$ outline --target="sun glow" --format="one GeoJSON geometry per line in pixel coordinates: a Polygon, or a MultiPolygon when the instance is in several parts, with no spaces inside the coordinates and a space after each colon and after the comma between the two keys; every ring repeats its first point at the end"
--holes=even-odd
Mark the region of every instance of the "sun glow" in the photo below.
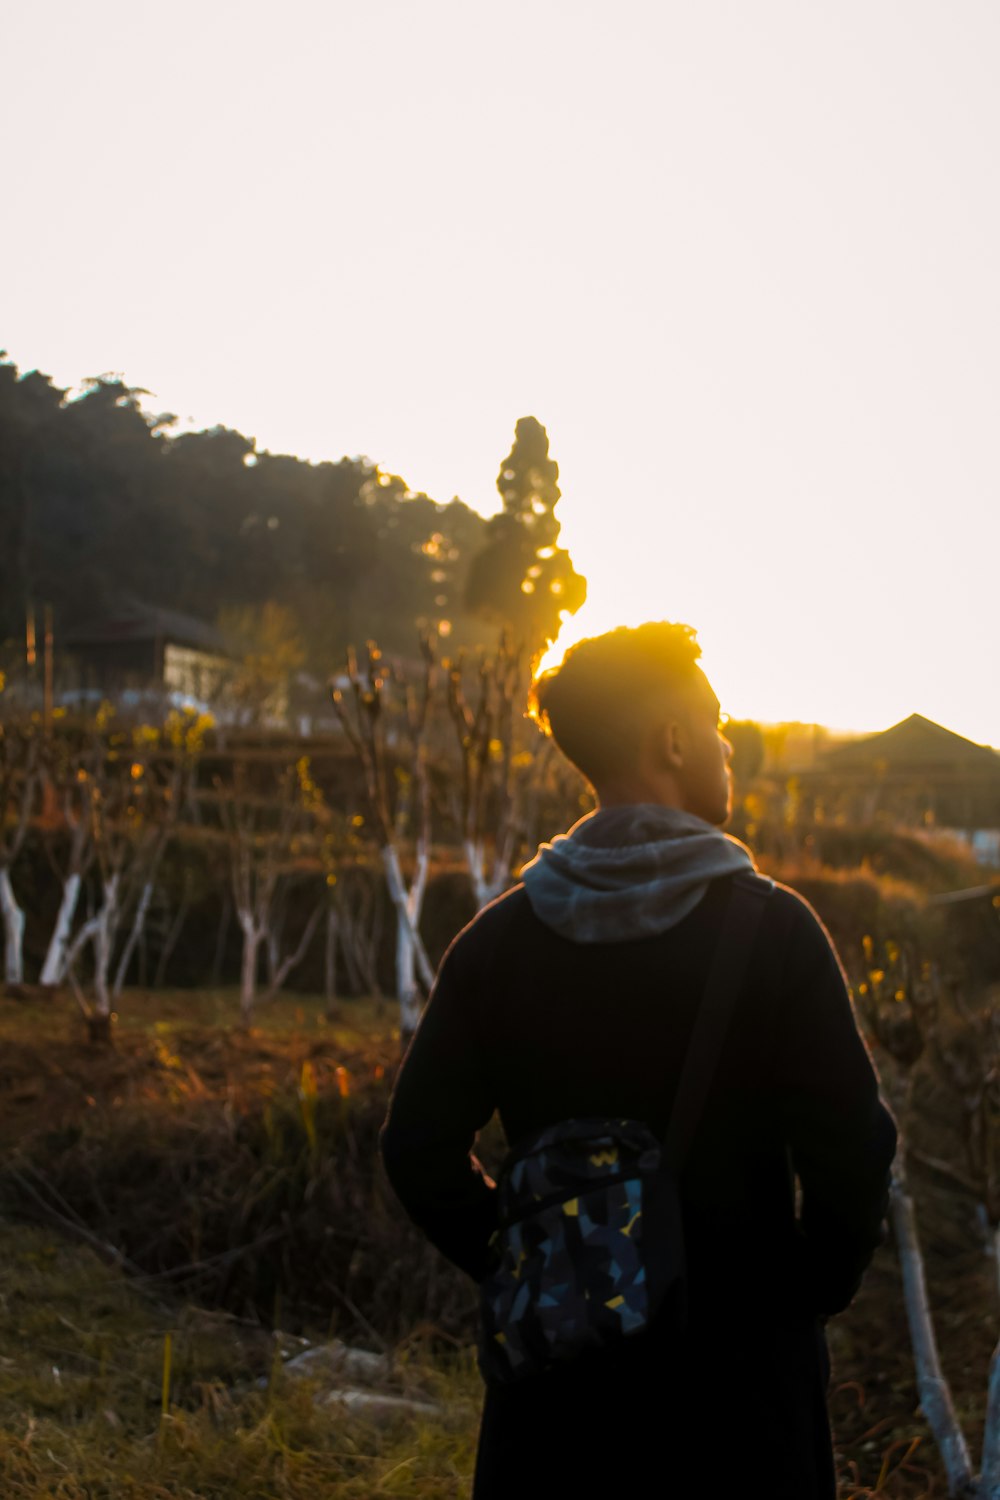
{"type": "Polygon", "coordinates": [[[244,7],[235,31],[228,8],[178,0],[167,28],[154,8],[53,3],[12,9],[0,125],[20,146],[5,183],[4,281],[19,290],[5,310],[5,346],[23,369],[36,364],[68,386],[99,370],[119,370],[186,426],[231,425],[268,449],[312,459],[368,454],[385,486],[394,474],[444,504],[454,495],[485,512],[497,506],[496,475],[516,418],[533,413],[547,428],[562,487],[560,542],[589,581],[589,600],[545,658],[553,660],[578,637],[642,620],[673,619],[697,629],[707,676],[733,716],[879,729],[915,711],[979,740],[1000,741],[1000,706],[983,686],[995,611],[998,365],[1000,211],[988,192],[999,120],[996,8],[972,6],[957,27],[946,8],[888,0],[882,5],[728,7],[722,29],[712,7],[637,4],[626,26],[612,6],[531,5],[517,0],[470,31],[466,4],[244,7]],[[136,123],[81,157],[67,145],[96,117],[136,123]],[[380,233],[359,232],[358,205],[378,206],[380,233]],[[383,80],[372,112],[370,57],[383,80]],[[331,93],[331,58],[344,60],[331,93]]]}

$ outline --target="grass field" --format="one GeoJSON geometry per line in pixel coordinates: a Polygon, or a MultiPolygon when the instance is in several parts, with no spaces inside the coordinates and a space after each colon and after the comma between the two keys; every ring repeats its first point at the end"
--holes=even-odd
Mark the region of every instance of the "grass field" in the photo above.
{"type": "MultiPolygon", "coordinates": [[[[262,1010],[251,1032],[240,1031],[233,992],[125,996],[113,1049],[88,1048],[79,1019],[64,999],[0,999],[0,1138],[8,1172],[35,1172],[42,1196],[4,1203],[0,1229],[0,1494],[13,1500],[29,1497],[222,1500],[412,1495],[427,1500],[468,1495],[480,1393],[469,1339],[471,1299],[376,1195],[373,1141],[399,1047],[391,1009],[348,1001],[331,1022],[318,1001],[285,996],[262,1010]],[[315,1284],[299,1295],[314,1262],[281,1253],[279,1290],[263,1309],[252,1280],[175,1278],[169,1260],[194,1253],[187,1239],[167,1244],[162,1226],[144,1239],[140,1229],[151,1214],[182,1224],[198,1196],[211,1195],[217,1165],[220,1199],[240,1254],[241,1190],[256,1203],[280,1184],[276,1209],[309,1244],[322,1193],[341,1193],[326,1214],[372,1215],[379,1223],[329,1264],[329,1300],[315,1284]],[[334,1330],[374,1348],[395,1347],[397,1386],[441,1401],[441,1419],[396,1419],[383,1426],[316,1402],[317,1392],[282,1373],[282,1355],[300,1347],[295,1338],[324,1339],[334,1330]],[[422,1280],[402,1333],[389,1316],[393,1277],[410,1266],[422,1280]],[[172,1155],[161,1182],[147,1182],[149,1148],[161,1140],[172,1155]],[[360,1298],[362,1324],[345,1325],[333,1282],[360,1298]],[[313,1079],[316,1140],[309,1141],[302,1078],[313,1079]],[[123,1186],[142,1136],[147,1164],[123,1186]],[[230,1147],[243,1153],[228,1165],[205,1158],[230,1147]],[[177,1196],[193,1162],[199,1165],[187,1198],[177,1196]],[[143,1274],[122,1269],[125,1253],[143,1274]]],[[[908,1500],[946,1494],[940,1468],[917,1404],[895,1259],[890,1245],[879,1254],[855,1306],[829,1326],[834,1368],[831,1399],[843,1499],[878,1494],[908,1500]]],[[[929,1266],[945,1363],[974,1443],[981,1428],[986,1362],[996,1329],[991,1267],[966,1229],[970,1207],[926,1183],[919,1206],[928,1227],[929,1266]]],[[[766,1454],[754,1454],[747,1467],[766,1471],[766,1454]]]]}

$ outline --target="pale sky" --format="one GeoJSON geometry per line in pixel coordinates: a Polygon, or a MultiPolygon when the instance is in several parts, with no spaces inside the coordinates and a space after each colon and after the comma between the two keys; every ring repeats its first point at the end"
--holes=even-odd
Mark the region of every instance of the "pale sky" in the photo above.
{"type": "Polygon", "coordinates": [[[590,583],[585,630],[648,618],[683,619],[698,628],[708,673],[730,714],[878,730],[916,710],[978,740],[1000,744],[996,666],[1000,375],[1000,10],[993,0],[600,0],[356,0],[180,0],[168,7],[121,0],[0,1],[1,348],[66,385],[109,370],[153,392],[149,405],[203,426],[221,422],[255,436],[260,446],[317,459],[363,453],[435,497],[495,509],[494,479],[519,415],[539,417],[561,468],[563,539],[590,583]]]}

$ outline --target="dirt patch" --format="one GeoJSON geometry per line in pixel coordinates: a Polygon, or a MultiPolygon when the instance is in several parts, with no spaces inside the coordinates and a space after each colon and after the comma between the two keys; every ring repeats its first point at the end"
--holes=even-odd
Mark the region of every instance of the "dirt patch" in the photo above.
{"type": "Polygon", "coordinates": [[[328,1021],[319,1002],[280,1002],[262,1015],[259,1025],[246,1032],[233,1023],[238,1008],[232,993],[200,995],[176,992],[151,996],[127,995],[109,1048],[90,1044],[78,1009],[64,996],[0,997],[0,1145],[22,1144],[41,1134],[90,1125],[98,1117],[139,1108],[166,1108],[216,1099],[240,1114],[300,1086],[304,1064],[313,1067],[318,1091],[353,1089],[391,1074],[399,1059],[400,1043],[387,1008],[349,1001],[342,1007],[343,1019],[328,1021]]]}

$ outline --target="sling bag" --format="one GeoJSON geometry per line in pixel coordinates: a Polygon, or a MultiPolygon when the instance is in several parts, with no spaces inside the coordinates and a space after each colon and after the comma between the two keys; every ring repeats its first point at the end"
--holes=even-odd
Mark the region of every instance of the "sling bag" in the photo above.
{"type": "Polygon", "coordinates": [[[522,1139],[508,1154],[498,1180],[499,1225],[492,1242],[495,1261],[480,1286],[480,1370],[488,1383],[507,1384],[548,1370],[591,1350],[601,1350],[646,1329],[653,1317],[661,1314],[679,1329],[686,1319],[684,1240],[678,1180],[703,1112],[736,999],[740,993],[763,906],[774,882],[748,871],[732,877],[723,924],[693,1028],[666,1134],[661,1142],[647,1125],[632,1119],[594,1118],[568,1120],[522,1139]]]}

